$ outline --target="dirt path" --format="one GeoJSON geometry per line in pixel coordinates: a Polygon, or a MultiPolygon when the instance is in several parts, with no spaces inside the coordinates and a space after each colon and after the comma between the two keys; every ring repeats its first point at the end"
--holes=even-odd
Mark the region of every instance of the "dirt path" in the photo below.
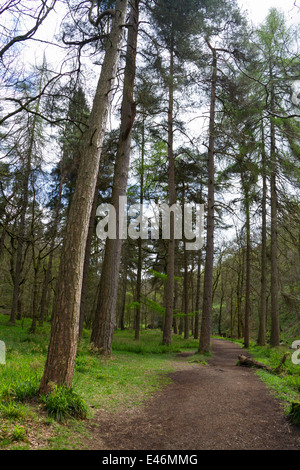
{"type": "Polygon", "coordinates": [[[300,450],[300,436],[298,431],[290,427],[277,400],[271,397],[266,387],[250,369],[236,366],[237,358],[241,351],[240,347],[227,341],[213,340],[214,355],[208,366],[198,365],[189,365],[171,375],[173,383],[158,393],[144,406],[120,415],[110,415],[99,411],[94,423],[92,444],[88,448],[102,450],[300,450]]]}

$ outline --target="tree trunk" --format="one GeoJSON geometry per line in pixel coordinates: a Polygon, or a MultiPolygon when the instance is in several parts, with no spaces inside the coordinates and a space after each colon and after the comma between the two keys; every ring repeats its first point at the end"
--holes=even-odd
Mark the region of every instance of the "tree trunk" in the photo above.
{"type": "MultiPolygon", "coordinates": [[[[271,121],[270,125],[271,129],[271,201],[271,325],[270,344],[272,347],[276,347],[280,345],[280,326],[279,317],[278,294],[279,287],[278,270],[278,238],[277,215],[277,199],[276,176],[277,170],[276,147],[275,127],[273,118],[271,116],[271,121]]],[[[275,96],[273,83],[272,85],[271,94],[271,111],[274,112],[275,104],[275,96]]],[[[270,71],[271,80],[272,82],[272,68],[270,71]]]]}
{"type": "MultiPolygon", "coordinates": [[[[29,182],[36,138],[36,135],[38,123],[38,114],[40,109],[41,97],[39,97],[36,103],[34,110],[36,114],[33,117],[32,124],[29,120],[28,125],[29,132],[28,141],[28,145],[23,166],[24,176],[22,188],[22,204],[20,214],[20,221],[18,229],[16,261],[15,269],[13,293],[12,305],[10,319],[11,324],[15,324],[18,309],[19,293],[20,288],[22,267],[23,249],[25,230],[25,220],[29,197],[29,182]]],[[[41,90],[44,77],[45,69],[43,69],[40,76],[39,89],[39,93],[41,90]]]]}
{"type": "MultiPolygon", "coordinates": [[[[183,253],[184,257],[184,273],[183,286],[184,308],[184,339],[188,339],[189,337],[189,326],[190,320],[188,315],[189,311],[189,284],[188,261],[188,253],[186,249],[186,244],[184,239],[183,253]]],[[[183,188],[182,206],[184,207],[185,197],[185,188],[183,188]]],[[[184,217],[183,219],[183,225],[184,223],[184,217]]],[[[184,229],[183,232],[184,234],[184,229]]]]}
{"type": "Polygon", "coordinates": [[[266,208],[267,192],[266,169],[266,156],[265,147],[264,126],[262,121],[262,175],[263,179],[262,198],[262,229],[261,238],[262,242],[261,247],[261,282],[260,305],[259,320],[258,345],[263,346],[266,344],[266,327],[267,305],[267,213],[266,208]]]}
{"type": "Polygon", "coordinates": [[[39,389],[39,393],[48,393],[51,389],[51,384],[71,386],[73,377],[78,338],[81,291],[86,242],[91,211],[99,169],[100,158],[110,105],[113,86],[115,80],[124,34],[122,26],[125,24],[128,2],[127,0],[117,0],[108,43],[94,100],[88,128],[83,140],[78,176],[67,222],[59,272],[50,341],[44,372],[39,389]]]}
{"type": "Polygon", "coordinates": [[[247,190],[245,195],[246,213],[246,277],[245,300],[245,317],[244,340],[244,345],[247,349],[250,344],[250,329],[249,325],[250,319],[250,304],[251,282],[251,268],[250,264],[251,256],[251,251],[250,228],[250,210],[249,191],[247,190]]]}
{"type": "Polygon", "coordinates": [[[98,198],[99,180],[98,176],[98,183],[96,186],[92,207],[87,237],[85,255],[84,265],[83,272],[83,277],[81,295],[80,311],[79,332],[79,340],[82,336],[83,327],[85,316],[85,312],[87,292],[88,284],[89,270],[89,266],[91,253],[91,249],[94,231],[96,214],[98,198]]]}
{"type": "Polygon", "coordinates": [[[239,244],[238,251],[238,271],[236,289],[236,306],[237,328],[237,334],[239,339],[242,335],[242,333],[241,329],[242,327],[241,312],[242,295],[243,291],[243,258],[241,254],[241,248],[239,244]]]}
{"type": "MultiPolygon", "coordinates": [[[[173,212],[170,212],[170,238],[168,242],[167,269],[167,279],[165,285],[165,314],[163,334],[163,345],[171,345],[173,318],[174,292],[175,257],[175,247],[174,224],[174,216],[173,212]]],[[[174,52],[173,43],[171,43],[170,54],[169,92],[168,126],[168,152],[169,174],[169,205],[170,207],[176,202],[175,185],[175,169],[173,147],[173,121],[174,99],[174,52]]]]}
{"type": "Polygon", "coordinates": [[[34,118],[30,135],[29,146],[26,157],[26,161],[24,161],[23,170],[24,172],[22,190],[22,203],[20,215],[20,220],[18,228],[17,244],[16,257],[16,261],[14,273],[14,277],[13,294],[11,312],[10,319],[10,323],[15,324],[17,314],[18,306],[19,292],[21,280],[23,249],[24,240],[25,232],[25,221],[26,213],[28,205],[29,191],[29,179],[30,177],[33,148],[34,143],[36,122],[36,118],[34,118]]]}
{"type": "Polygon", "coordinates": [[[234,292],[234,288],[231,289],[230,298],[230,337],[233,338],[234,326],[234,321],[233,304],[234,292]]]}
{"type": "Polygon", "coordinates": [[[123,278],[122,295],[121,309],[120,313],[119,326],[122,331],[125,330],[125,310],[126,304],[127,284],[127,270],[128,272],[127,263],[124,270],[123,278]]]}
{"type": "Polygon", "coordinates": [[[136,66],[136,59],[138,28],[139,10],[139,0],[136,0],[132,3],[130,15],[130,22],[131,26],[128,30],[128,37],[124,83],[123,100],[122,105],[120,135],[116,159],[114,177],[112,196],[112,204],[116,211],[116,239],[106,238],[105,252],[101,275],[98,301],[92,329],[91,342],[100,354],[111,355],[114,327],[115,329],[117,298],[122,244],[122,240],[119,235],[119,198],[126,195],[131,145],[131,132],[135,117],[136,109],[133,98],[133,94],[136,66]]]}
{"type": "Polygon", "coordinates": [[[36,262],[35,263],[34,254],[34,246],[33,249],[33,253],[34,275],[33,290],[32,311],[32,321],[29,332],[33,334],[36,332],[37,321],[38,319],[38,290],[39,292],[38,285],[38,276],[40,269],[41,258],[39,252],[38,254],[36,262]]]}
{"type": "Polygon", "coordinates": [[[207,229],[206,252],[204,279],[203,298],[202,321],[198,352],[209,352],[210,348],[211,321],[212,311],[213,281],[214,240],[214,182],[215,178],[214,169],[214,153],[215,111],[216,95],[217,73],[217,61],[216,50],[212,48],[210,44],[208,44],[213,54],[212,73],[211,98],[210,112],[209,135],[208,166],[208,199],[207,222],[207,229]]]}
{"type": "Polygon", "coordinates": [[[64,177],[63,168],[63,164],[61,161],[60,176],[60,183],[58,197],[56,202],[56,206],[52,232],[52,237],[50,246],[50,250],[47,268],[46,270],[42,293],[40,308],[40,314],[39,325],[42,326],[44,321],[45,315],[49,313],[46,307],[49,305],[47,299],[49,288],[49,283],[51,278],[53,259],[57,229],[61,200],[64,177]]]}
{"type": "Polygon", "coordinates": [[[225,294],[225,290],[222,282],[221,296],[220,303],[219,315],[218,320],[218,333],[221,337],[222,335],[222,319],[223,303],[225,294]]]}
{"type": "MultiPolygon", "coordinates": [[[[140,332],[140,327],[141,305],[141,297],[142,275],[142,237],[140,236],[138,240],[138,254],[137,277],[137,292],[136,299],[137,305],[135,315],[135,340],[139,340],[140,332]]],[[[145,122],[143,118],[142,131],[142,139],[141,164],[140,187],[140,204],[142,208],[144,196],[144,168],[145,146],[145,122]]],[[[142,213],[140,216],[142,217],[142,213]]]]}
{"type": "Polygon", "coordinates": [[[0,260],[2,259],[4,246],[5,246],[6,231],[3,225],[3,229],[1,234],[0,243],[0,260]]]}
{"type": "Polygon", "coordinates": [[[195,318],[194,339],[199,339],[199,328],[200,308],[200,296],[201,280],[201,276],[202,256],[202,250],[199,250],[198,258],[197,273],[196,294],[195,310],[196,312],[195,318]]]}

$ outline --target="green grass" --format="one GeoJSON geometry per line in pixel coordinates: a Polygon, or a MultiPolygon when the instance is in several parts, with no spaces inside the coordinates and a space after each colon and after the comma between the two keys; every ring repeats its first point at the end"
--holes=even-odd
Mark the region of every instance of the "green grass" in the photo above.
{"type": "Polygon", "coordinates": [[[80,393],[84,394],[89,405],[112,411],[124,406],[129,407],[142,403],[145,399],[155,391],[166,385],[169,381],[167,374],[175,369],[172,363],[175,354],[184,351],[197,351],[198,341],[191,338],[187,341],[182,338],[174,336],[170,347],[162,345],[162,332],[155,330],[146,330],[141,333],[140,341],[134,341],[134,333],[130,331],[116,331],[114,336],[113,353],[110,358],[102,358],[96,355],[89,354],[89,342],[83,341],[78,348],[74,378],[74,385],[80,393]],[[99,398],[99,387],[102,391],[99,398]]]}
{"type": "MultiPolygon", "coordinates": [[[[98,408],[112,412],[141,404],[154,392],[171,382],[167,374],[175,370],[174,360],[176,353],[188,351],[197,352],[198,341],[191,338],[187,340],[174,335],[171,347],[162,346],[162,332],[158,330],[142,330],[140,341],[135,341],[133,331],[115,331],[112,356],[108,358],[101,357],[91,350],[89,340],[90,332],[84,330],[83,337],[78,346],[72,390],[55,390],[50,396],[37,399],[37,393],[45,363],[51,325],[46,324],[34,334],[29,333],[31,320],[25,319],[14,326],[8,324],[8,317],[0,314],[0,339],[6,343],[6,365],[0,365],[0,435],[6,437],[0,441],[0,448],[29,448],[28,434],[39,436],[44,448],[59,449],[80,448],[81,437],[85,432],[84,421],[74,420],[74,416],[78,418],[91,418],[98,408]]],[[[197,362],[204,363],[204,357],[197,356],[197,362]]],[[[186,358],[187,363],[192,359],[186,358]]]]}

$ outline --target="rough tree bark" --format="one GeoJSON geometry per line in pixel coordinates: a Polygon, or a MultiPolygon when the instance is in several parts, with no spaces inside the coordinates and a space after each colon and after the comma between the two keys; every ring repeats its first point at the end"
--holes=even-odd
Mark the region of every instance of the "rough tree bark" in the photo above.
{"type": "MultiPolygon", "coordinates": [[[[271,144],[271,177],[270,175],[271,182],[271,323],[270,344],[272,347],[276,347],[280,345],[280,326],[278,300],[279,283],[278,274],[278,232],[277,209],[278,202],[277,201],[277,190],[276,186],[277,180],[276,140],[274,119],[271,116],[270,120],[271,144]]],[[[273,82],[273,73],[271,65],[270,67],[271,91],[271,112],[275,112],[275,92],[273,82]]]]}
{"type": "MultiPolygon", "coordinates": [[[[137,275],[137,290],[136,299],[137,305],[135,313],[135,340],[139,340],[140,334],[141,305],[142,280],[142,246],[143,242],[141,237],[139,237],[138,242],[138,252],[137,275]]],[[[144,171],[145,149],[145,119],[143,116],[142,133],[142,139],[141,162],[140,187],[140,204],[142,208],[144,197],[144,171]]]]}
{"type": "Polygon", "coordinates": [[[98,180],[96,187],[92,206],[90,219],[87,238],[86,245],[84,265],[83,272],[83,277],[81,295],[80,311],[79,330],[79,340],[82,336],[83,328],[86,312],[86,303],[88,287],[89,268],[90,262],[92,243],[94,231],[96,214],[97,209],[98,195],[99,184],[100,178],[98,180]]]}
{"type": "Polygon", "coordinates": [[[249,181],[245,180],[245,176],[243,168],[241,162],[241,177],[244,196],[244,203],[246,219],[245,225],[246,235],[246,266],[245,273],[246,277],[245,284],[245,306],[244,329],[244,347],[248,348],[250,343],[250,317],[251,301],[250,297],[251,291],[251,250],[250,227],[250,202],[249,181]]]}
{"type": "Polygon", "coordinates": [[[262,195],[262,221],[261,244],[261,284],[260,303],[259,322],[258,341],[257,339],[258,345],[263,346],[266,344],[266,327],[267,305],[267,212],[266,208],[267,194],[266,164],[265,140],[264,129],[264,125],[262,121],[262,176],[263,180],[262,195]]]}
{"type": "MultiPolygon", "coordinates": [[[[173,317],[174,293],[175,258],[175,248],[174,225],[174,214],[170,211],[170,238],[168,242],[167,271],[167,280],[165,284],[165,315],[163,333],[163,344],[167,345],[171,344],[173,317]]],[[[170,208],[176,201],[175,184],[175,170],[173,148],[173,122],[174,100],[174,85],[173,81],[174,73],[174,48],[173,43],[171,40],[170,55],[169,98],[168,121],[168,151],[169,173],[169,204],[170,208]]]]}
{"type": "Polygon", "coordinates": [[[244,341],[244,345],[247,349],[250,344],[250,310],[251,306],[250,303],[251,281],[251,251],[250,228],[250,208],[249,193],[247,190],[246,199],[246,281],[245,304],[245,318],[244,341]]]}
{"type": "Polygon", "coordinates": [[[136,112],[136,108],[133,96],[133,92],[136,68],[136,59],[139,15],[139,6],[140,0],[136,0],[132,2],[129,22],[131,26],[128,30],[128,35],[124,84],[121,118],[120,134],[115,166],[112,196],[112,204],[116,211],[116,239],[106,238],[105,252],[101,275],[98,300],[93,325],[91,337],[91,342],[96,349],[103,355],[111,355],[113,335],[116,319],[116,312],[122,242],[122,240],[119,236],[119,198],[126,195],[131,145],[131,132],[135,117],[136,112]]]}
{"type": "Polygon", "coordinates": [[[201,278],[202,257],[202,249],[200,249],[198,254],[197,273],[196,295],[195,310],[196,311],[195,320],[194,339],[199,339],[199,331],[200,303],[200,298],[201,278]]]}
{"type": "Polygon", "coordinates": [[[91,211],[99,169],[100,158],[110,105],[113,86],[115,80],[124,34],[123,26],[125,23],[128,4],[128,0],[117,0],[109,38],[94,100],[88,128],[82,143],[81,155],[77,181],[71,205],[67,222],[60,266],[49,347],[44,371],[39,390],[40,393],[48,393],[51,389],[51,384],[71,386],[73,377],[78,338],[81,291],[86,242],[91,211]]]}
{"type": "Polygon", "coordinates": [[[209,126],[209,138],[208,161],[208,198],[207,221],[206,251],[204,277],[203,298],[202,320],[198,352],[209,352],[210,348],[210,336],[212,307],[213,285],[213,270],[214,248],[214,187],[215,175],[214,166],[215,116],[216,93],[217,77],[217,51],[207,42],[213,55],[212,68],[211,91],[210,119],[209,126]]]}
{"type": "MultiPolygon", "coordinates": [[[[189,337],[189,329],[190,319],[188,314],[189,312],[189,282],[188,259],[188,252],[186,248],[186,241],[184,237],[183,256],[184,271],[183,282],[183,291],[184,313],[184,339],[188,339],[189,337]]],[[[184,207],[185,197],[185,186],[183,186],[182,197],[182,207],[184,207]]],[[[184,226],[184,216],[183,218],[183,228],[184,226]]],[[[184,229],[183,232],[184,234],[184,229]]]]}

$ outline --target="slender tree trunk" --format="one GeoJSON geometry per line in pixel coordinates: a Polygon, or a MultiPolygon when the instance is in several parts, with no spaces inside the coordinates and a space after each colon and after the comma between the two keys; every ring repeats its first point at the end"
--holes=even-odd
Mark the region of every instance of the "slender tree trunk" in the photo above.
{"type": "Polygon", "coordinates": [[[220,306],[219,312],[218,325],[218,333],[221,337],[222,335],[222,314],[223,310],[224,292],[224,286],[222,285],[221,293],[220,306]]]}
{"type": "Polygon", "coordinates": [[[91,342],[102,355],[111,355],[112,343],[116,319],[116,311],[120,264],[122,245],[122,240],[119,236],[119,198],[126,195],[131,145],[131,132],[135,117],[136,111],[135,103],[133,97],[133,92],[135,77],[139,11],[139,0],[136,0],[132,3],[130,15],[130,22],[131,26],[128,30],[128,37],[123,97],[121,116],[121,123],[119,143],[115,166],[114,178],[112,196],[112,204],[116,211],[116,240],[107,237],[103,265],[101,274],[99,295],[96,312],[94,319],[91,338],[91,342]]]}
{"type": "Polygon", "coordinates": [[[26,157],[26,161],[24,161],[23,169],[24,173],[23,177],[22,194],[22,205],[20,215],[20,220],[18,228],[17,246],[16,255],[16,261],[14,275],[14,279],[13,294],[11,312],[10,319],[10,323],[15,324],[17,315],[19,294],[22,268],[23,248],[25,232],[25,221],[26,213],[28,205],[29,191],[29,181],[31,169],[31,164],[33,156],[33,150],[35,134],[36,124],[36,119],[35,117],[30,134],[29,146],[26,157]]]}
{"type": "Polygon", "coordinates": [[[214,182],[215,178],[214,165],[215,116],[216,91],[217,79],[217,61],[216,50],[209,45],[213,55],[212,74],[211,97],[210,113],[209,134],[208,167],[208,199],[207,222],[207,229],[206,252],[204,278],[203,299],[202,320],[199,344],[199,352],[210,352],[210,347],[211,321],[212,311],[213,279],[214,240],[214,182]]]}
{"type": "MultiPolygon", "coordinates": [[[[35,110],[36,113],[33,117],[32,123],[28,122],[29,131],[28,146],[23,167],[24,172],[22,189],[22,203],[20,215],[20,221],[18,231],[18,239],[16,257],[16,261],[12,305],[10,319],[11,324],[15,324],[18,308],[19,294],[22,268],[23,248],[25,232],[25,220],[29,197],[29,182],[34,150],[38,120],[38,114],[40,107],[41,97],[36,101],[35,110]]],[[[40,76],[39,91],[41,90],[44,77],[44,68],[40,76]]]]}
{"type": "Polygon", "coordinates": [[[184,339],[188,339],[189,337],[189,329],[190,319],[188,314],[189,312],[189,283],[188,260],[187,251],[184,243],[184,316],[184,339]]]}
{"type": "Polygon", "coordinates": [[[239,244],[238,251],[238,267],[236,290],[236,307],[237,329],[237,334],[239,339],[242,335],[241,328],[242,323],[241,320],[241,306],[242,292],[243,288],[242,286],[243,280],[242,282],[243,273],[242,275],[243,269],[243,263],[241,251],[242,251],[240,246],[239,244]]]}
{"type": "Polygon", "coordinates": [[[251,251],[250,228],[250,210],[249,191],[247,190],[245,195],[246,213],[246,272],[245,305],[245,317],[244,340],[244,345],[247,349],[250,345],[250,329],[249,325],[250,319],[250,304],[251,282],[251,268],[250,264],[251,258],[251,251]]]}
{"type": "MultiPolygon", "coordinates": [[[[170,238],[168,242],[167,269],[167,279],[165,285],[165,316],[163,334],[163,345],[171,345],[173,318],[174,292],[175,257],[175,248],[174,225],[174,216],[173,212],[170,212],[170,238]]],[[[169,92],[168,126],[168,151],[169,173],[169,203],[170,207],[176,202],[175,186],[175,168],[173,148],[173,122],[174,100],[174,52],[173,43],[171,43],[170,54],[169,92]]]]}
{"type": "MultiPolygon", "coordinates": [[[[174,311],[176,311],[178,307],[178,293],[177,284],[177,280],[175,280],[174,285],[174,311]]],[[[174,317],[173,315],[173,330],[174,334],[178,335],[178,322],[177,317],[174,317]]]]}
{"type": "Polygon", "coordinates": [[[47,305],[47,299],[49,288],[49,284],[51,277],[54,252],[56,237],[57,233],[57,229],[61,200],[64,177],[63,168],[63,164],[61,161],[60,176],[60,183],[58,197],[56,203],[55,214],[53,223],[52,236],[50,247],[50,251],[49,256],[42,292],[40,308],[40,316],[39,323],[42,327],[45,317],[45,312],[48,316],[48,310],[46,309],[47,305]]]}
{"type": "MultiPolygon", "coordinates": [[[[275,127],[273,118],[271,117],[270,129],[271,133],[271,209],[271,325],[270,344],[272,347],[276,347],[280,345],[280,324],[279,317],[278,294],[279,287],[278,270],[278,238],[277,205],[278,205],[277,198],[276,178],[277,170],[276,145],[275,127]]],[[[272,82],[271,95],[271,111],[275,112],[275,99],[274,86],[272,82]]],[[[273,79],[272,69],[270,69],[270,73],[271,83],[273,79]]]]}
{"type": "Polygon", "coordinates": [[[263,180],[262,195],[262,229],[261,238],[262,242],[261,247],[261,282],[260,305],[259,324],[258,341],[258,345],[263,346],[266,344],[266,327],[267,305],[267,212],[266,208],[267,192],[266,164],[265,139],[263,121],[262,124],[262,176],[263,180]]]}
{"type": "Polygon", "coordinates": [[[244,336],[244,327],[245,329],[244,321],[244,317],[242,314],[242,309],[241,309],[244,296],[244,291],[245,271],[245,253],[246,253],[244,249],[241,249],[241,268],[240,287],[240,297],[239,301],[240,305],[240,326],[241,336],[245,337],[244,336]]]}
{"type": "Polygon", "coordinates": [[[200,298],[201,278],[202,257],[202,250],[199,250],[198,258],[197,273],[196,294],[195,310],[196,312],[195,318],[194,339],[199,339],[199,328],[200,308],[200,298]]]}
{"type": "Polygon", "coordinates": [[[0,261],[3,255],[3,251],[5,243],[6,233],[6,231],[4,227],[3,226],[2,234],[1,232],[0,247],[0,261]]]}
{"type": "Polygon", "coordinates": [[[128,272],[127,263],[124,270],[124,274],[122,290],[122,299],[120,315],[119,326],[122,331],[125,330],[125,310],[126,304],[127,284],[127,270],[128,272]]]}
{"type": "Polygon", "coordinates": [[[92,206],[88,232],[86,244],[85,256],[83,272],[83,277],[81,295],[80,311],[79,332],[79,338],[81,338],[82,334],[85,317],[86,303],[88,283],[89,272],[89,268],[91,253],[91,249],[94,231],[96,214],[97,208],[98,197],[99,181],[99,176],[98,181],[96,187],[92,206]]]}
{"type": "Polygon", "coordinates": [[[30,328],[30,333],[35,333],[36,331],[37,322],[38,318],[38,290],[39,292],[38,285],[38,277],[40,269],[40,265],[41,261],[40,253],[38,253],[38,257],[35,263],[34,254],[34,247],[33,249],[33,253],[34,273],[33,292],[32,309],[32,322],[30,328]]]}
{"type": "Polygon", "coordinates": [[[230,337],[233,338],[234,333],[234,321],[233,304],[234,292],[234,288],[231,289],[230,300],[230,337]]]}
{"type": "MultiPolygon", "coordinates": [[[[188,253],[186,249],[186,240],[184,239],[183,253],[184,259],[184,271],[183,288],[184,310],[184,339],[188,339],[189,337],[189,315],[188,317],[189,309],[189,284],[188,261],[188,253]]],[[[182,206],[183,207],[184,207],[185,197],[185,187],[183,187],[182,206]]],[[[183,228],[184,226],[184,217],[183,219],[183,228]]],[[[184,234],[184,229],[183,232],[184,234]]]]}
{"type": "Polygon", "coordinates": [[[115,14],[112,21],[111,31],[94,100],[88,128],[86,135],[84,136],[77,181],[67,222],[59,272],[50,341],[44,372],[39,389],[40,393],[48,393],[51,388],[51,384],[71,386],[72,384],[77,347],[79,327],[80,303],[84,260],[89,222],[98,174],[100,158],[110,105],[113,86],[115,80],[124,34],[123,25],[125,25],[128,2],[127,0],[116,0],[115,14]]]}
{"type": "MultiPolygon", "coordinates": [[[[141,297],[142,275],[142,237],[140,236],[138,240],[138,254],[137,277],[137,294],[136,299],[137,305],[135,315],[135,340],[139,340],[140,332],[140,327],[141,305],[141,297]]],[[[144,196],[144,169],[145,147],[145,122],[143,117],[142,132],[142,140],[141,163],[140,188],[140,205],[142,208],[144,196]]],[[[142,213],[140,216],[142,217],[142,213]]]]}

